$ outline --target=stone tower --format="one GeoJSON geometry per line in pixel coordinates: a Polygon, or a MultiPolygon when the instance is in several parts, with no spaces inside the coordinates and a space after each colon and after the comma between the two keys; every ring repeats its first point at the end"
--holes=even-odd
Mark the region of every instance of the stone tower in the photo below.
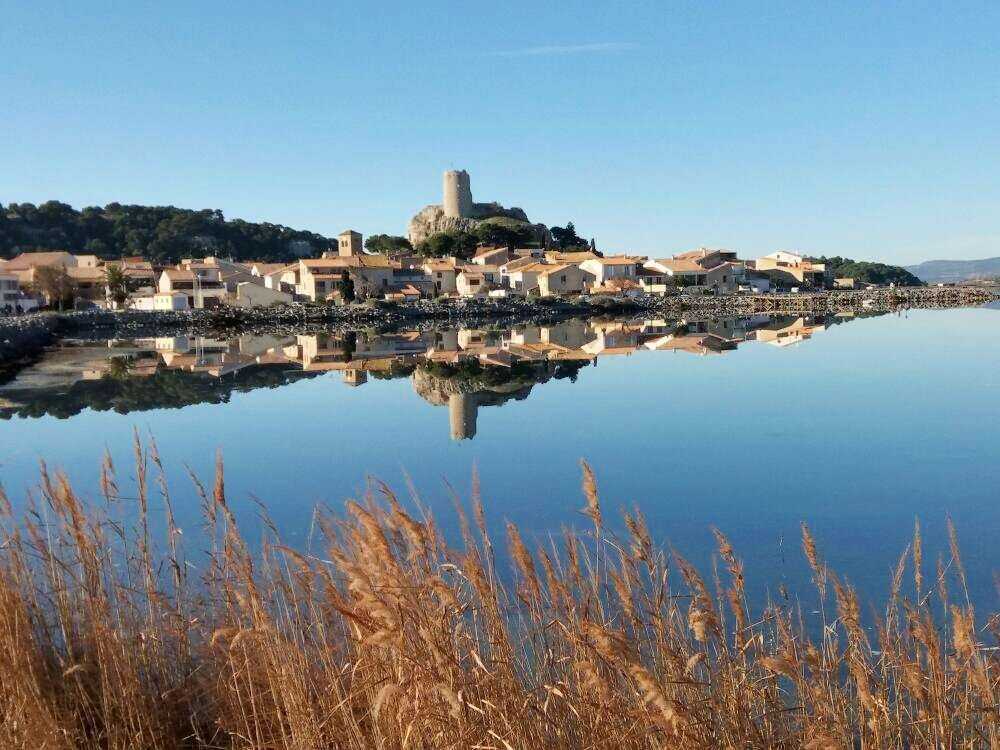
{"type": "Polygon", "coordinates": [[[362,235],[355,231],[351,230],[347,230],[338,235],[338,255],[346,257],[362,255],[363,251],[362,235]]]}
{"type": "Polygon", "coordinates": [[[471,191],[469,174],[464,170],[449,170],[443,174],[443,210],[446,217],[453,218],[471,218],[473,210],[473,203],[471,191]]]}

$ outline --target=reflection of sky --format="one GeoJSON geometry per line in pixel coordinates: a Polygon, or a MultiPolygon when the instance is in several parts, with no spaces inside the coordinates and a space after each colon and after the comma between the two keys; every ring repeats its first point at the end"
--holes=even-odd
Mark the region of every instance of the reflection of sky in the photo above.
{"type": "Polygon", "coordinates": [[[798,523],[807,520],[831,564],[866,591],[881,590],[918,517],[925,530],[929,578],[934,553],[945,550],[944,519],[950,513],[956,523],[977,598],[993,606],[994,539],[1000,538],[1000,321],[995,310],[917,311],[852,322],[817,334],[811,341],[786,349],[750,344],[724,356],[704,357],[662,352],[603,358],[580,371],[579,381],[555,380],[536,386],[526,400],[480,409],[475,440],[451,442],[447,410],[419,399],[409,380],[371,381],[359,388],[344,387],[337,372],[280,388],[233,394],[231,403],[120,415],[88,411],[67,421],[47,418],[0,422],[2,481],[16,502],[34,479],[37,460],[44,455],[94,493],[101,451],[108,445],[122,474],[130,464],[132,427],[155,434],[183,523],[193,524],[197,507],[182,468],[186,463],[210,485],[215,449],[225,449],[228,494],[239,518],[251,524],[257,509],[247,500],[251,492],[262,500],[290,541],[303,540],[316,502],[337,504],[362,488],[366,473],[385,479],[402,491],[407,472],[428,504],[450,519],[450,502],[442,479],[467,492],[471,467],[478,465],[489,515],[500,536],[501,521],[508,517],[538,536],[581,521],[578,459],[586,456],[597,473],[606,513],[638,502],[658,540],[669,541],[698,562],[706,562],[712,524],[726,531],[746,561],[751,585],[801,584],[798,523]]]}

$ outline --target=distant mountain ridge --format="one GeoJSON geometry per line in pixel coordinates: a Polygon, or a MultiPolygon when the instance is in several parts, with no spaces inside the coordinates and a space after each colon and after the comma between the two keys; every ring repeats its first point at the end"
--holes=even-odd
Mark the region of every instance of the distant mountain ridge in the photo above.
{"type": "Polygon", "coordinates": [[[932,260],[905,267],[909,271],[924,281],[930,283],[951,283],[986,277],[1000,276],[1000,257],[977,260],[932,260]]]}

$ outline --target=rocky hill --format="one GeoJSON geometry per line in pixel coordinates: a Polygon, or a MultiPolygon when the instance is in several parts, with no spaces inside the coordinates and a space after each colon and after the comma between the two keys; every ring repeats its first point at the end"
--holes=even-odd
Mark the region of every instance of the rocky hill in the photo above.
{"type": "Polygon", "coordinates": [[[532,224],[523,210],[519,208],[506,208],[496,203],[478,203],[473,205],[472,216],[447,216],[441,204],[428,205],[412,217],[408,225],[408,239],[415,246],[435,233],[452,231],[473,232],[486,221],[499,218],[512,220],[532,228],[539,243],[544,244],[549,236],[549,229],[543,224],[532,224]]]}

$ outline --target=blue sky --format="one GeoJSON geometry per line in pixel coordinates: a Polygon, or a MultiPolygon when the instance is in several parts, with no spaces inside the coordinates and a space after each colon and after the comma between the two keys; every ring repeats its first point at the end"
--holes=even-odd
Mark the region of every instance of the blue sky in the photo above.
{"type": "Polygon", "coordinates": [[[746,255],[786,248],[895,262],[1000,256],[1000,3],[619,3],[271,2],[0,2],[0,134],[0,202],[62,200],[78,207],[114,201],[222,209],[228,217],[271,221],[331,234],[351,226],[365,233],[402,233],[415,210],[439,199],[441,171],[450,167],[470,170],[475,198],[524,207],[532,219],[558,225],[570,219],[602,248],[662,255],[702,244],[731,247],[746,255]]]}

